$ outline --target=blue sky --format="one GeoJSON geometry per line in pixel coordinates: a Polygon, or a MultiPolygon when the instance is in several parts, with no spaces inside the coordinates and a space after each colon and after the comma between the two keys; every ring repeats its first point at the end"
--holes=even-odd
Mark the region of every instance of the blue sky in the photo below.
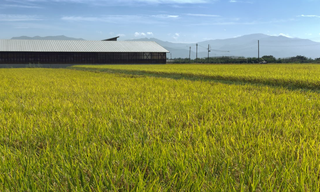
{"type": "Polygon", "coordinates": [[[119,35],[121,36],[121,40],[148,37],[152,37],[171,42],[198,42],[206,40],[230,38],[253,33],[263,33],[269,35],[282,35],[292,37],[309,39],[320,42],[320,0],[0,0],[0,39],[8,39],[12,37],[25,35],[30,36],[48,36],[63,35],[90,40],[99,40],[119,35]]]}

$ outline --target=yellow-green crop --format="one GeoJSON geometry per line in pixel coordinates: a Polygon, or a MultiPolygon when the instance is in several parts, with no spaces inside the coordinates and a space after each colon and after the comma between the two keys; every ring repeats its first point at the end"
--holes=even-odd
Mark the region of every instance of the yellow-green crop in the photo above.
{"type": "Polygon", "coordinates": [[[289,85],[293,87],[305,88],[320,89],[320,64],[278,64],[256,65],[241,65],[237,64],[231,65],[217,65],[191,64],[176,65],[178,64],[172,64],[170,65],[85,65],[76,65],[71,68],[80,69],[95,70],[113,72],[139,72],[145,74],[162,74],[181,75],[202,78],[220,80],[225,80],[260,83],[271,85],[278,85],[287,86],[289,85]]]}
{"type": "Polygon", "coordinates": [[[164,77],[150,77],[142,75],[99,73],[66,69],[0,69],[0,190],[6,191],[181,191],[317,191],[320,187],[320,128],[320,100],[319,93],[313,90],[288,89],[284,87],[248,84],[236,84],[192,78],[188,79],[176,79],[168,75],[164,77]]]}

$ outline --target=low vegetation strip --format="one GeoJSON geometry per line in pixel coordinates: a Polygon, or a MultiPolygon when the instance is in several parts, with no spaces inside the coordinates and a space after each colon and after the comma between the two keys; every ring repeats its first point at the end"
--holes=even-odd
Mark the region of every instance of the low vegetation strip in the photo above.
{"type": "Polygon", "coordinates": [[[245,84],[225,84],[209,81],[192,81],[184,79],[160,78],[122,74],[96,73],[65,69],[0,69],[0,102],[0,183],[1,191],[317,191],[320,186],[319,176],[320,118],[320,98],[318,93],[309,91],[290,90],[279,87],[274,87],[245,84]]]}
{"type": "Polygon", "coordinates": [[[262,83],[268,85],[275,85],[311,89],[320,89],[320,64],[279,64],[257,65],[204,65],[200,64],[186,65],[176,65],[172,64],[170,65],[77,65],[70,67],[74,69],[122,73],[142,74],[171,75],[177,75],[184,76],[188,78],[192,77],[219,80],[236,81],[256,83],[262,83]]]}

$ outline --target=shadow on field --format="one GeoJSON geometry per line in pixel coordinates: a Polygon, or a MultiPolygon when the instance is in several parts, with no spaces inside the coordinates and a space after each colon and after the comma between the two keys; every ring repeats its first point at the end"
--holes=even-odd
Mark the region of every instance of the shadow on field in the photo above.
{"type": "Polygon", "coordinates": [[[104,69],[93,68],[69,67],[69,69],[88,71],[99,73],[101,72],[117,74],[122,74],[132,76],[130,77],[137,76],[144,76],[162,78],[169,78],[177,80],[182,79],[194,81],[212,81],[227,84],[237,84],[242,85],[247,84],[262,85],[266,86],[286,88],[290,90],[311,91],[320,93],[320,85],[315,82],[308,82],[296,80],[295,81],[291,81],[280,79],[262,79],[250,77],[221,76],[219,75],[200,75],[194,74],[165,72],[147,71],[130,70],[112,69],[108,69],[104,68],[104,69]]]}

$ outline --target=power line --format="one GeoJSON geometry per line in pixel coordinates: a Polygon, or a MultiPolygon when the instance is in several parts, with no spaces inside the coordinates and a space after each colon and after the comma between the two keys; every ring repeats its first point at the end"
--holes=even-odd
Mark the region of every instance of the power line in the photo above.
{"type": "Polygon", "coordinates": [[[209,62],[209,57],[210,49],[210,45],[208,43],[208,60],[209,62]]]}
{"type": "Polygon", "coordinates": [[[191,45],[189,48],[189,63],[191,59],[191,45]]]}
{"type": "MultiPolygon", "coordinates": [[[[280,47],[278,48],[287,47],[306,47],[310,46],[311,47],[316,46],[320,46],[320,43],[316,43],[312,44],[307,44],[291,45],[278,45],[266,44],[262,44],[263,47],[276,47],[274,48],[280,47]]],[[[211,49],[211,51],[220,52],[229,52],[241,50],[248,49],[255,49],[256,46],[252,44],[246,44],[248,45],[243,45],[242,47],[235,49],[225,50],[211,49]]],[[[206,49],[208,48],[200,45],[197,45],[202,48],[206,49]]]]}
{"type": "Polygon", "coordinates": [[[310,45],[304,44],[306,45],[279,45],[281,46],[277,45],[262,45],[265,47],[294,47],[309,46],[320,46],[320,42],[319,44],[314,44],[310,45]]]}
{"type": "Polygon", "coordinates": [[[198,57],[198,44],[196,44],[196,61],[198,57]]]}
{"type": "MultiPolygon", "coordinates": [[[[210,46],[210,51],[221,52],[231,52],[229,51],[223,50],[211,49],[211,48],[210,46]]],[[[208,48],[200,45],[197,46],[199,46],[207,50],[208,50],[208,48]]]]}
{"type": "Polygon", "coordinates": [[[260,48],[259,39],[258,42],[258,62],[260,59],[260,48]]]}

